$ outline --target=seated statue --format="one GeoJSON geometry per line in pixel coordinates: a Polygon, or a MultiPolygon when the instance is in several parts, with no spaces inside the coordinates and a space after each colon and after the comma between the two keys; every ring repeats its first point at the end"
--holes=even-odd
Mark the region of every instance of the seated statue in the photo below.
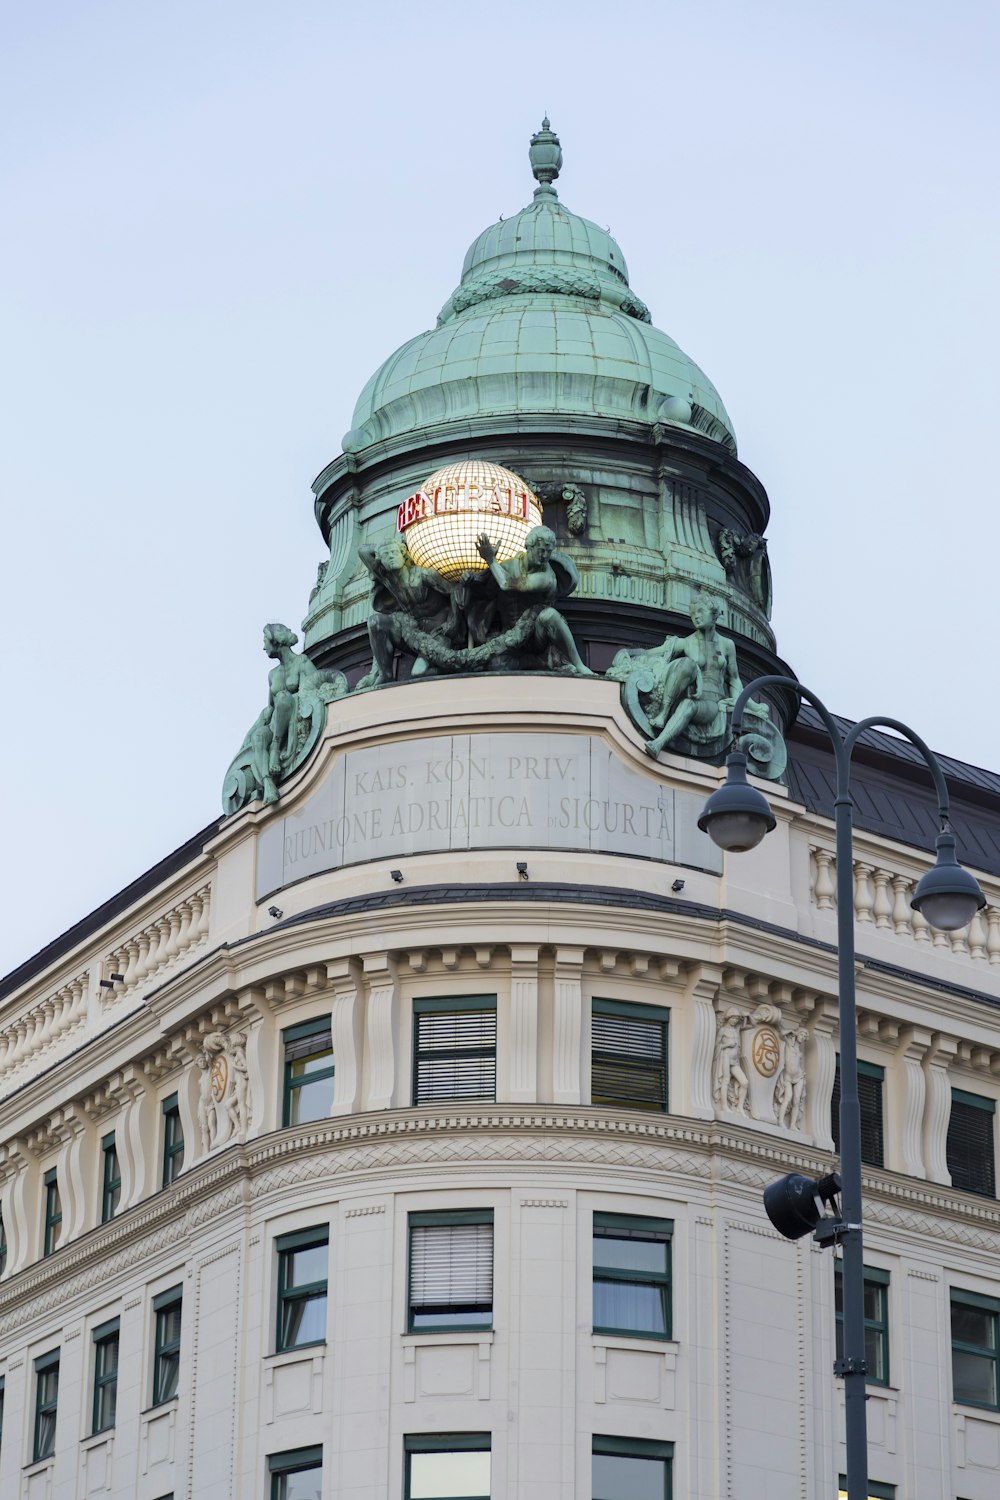
{"type": "Polygon", "coordinates": [[[606,675],[621,682],[641,677],[636,686],[651,733],[645,748],[652,757],[679,739],[696,742],[714,741],[726,735],[727,713],[742,688],[733,641],[718,634],[716,626],[723,609],[718,600],[699,592],[694,597],[689,611],[696,631],[687,637],[670,636],[658,647],[633,653],[619,651],[606,675]]]}
{"type": "Polygon", "coordinates": [[[419,677],[428,670],[429,638],[435,638],[450,649],[465,640],[465,631],[457,610],[462,591],[446,578],[413,562],[404,540],[391,536],[375,547],[364,545],[359,548],[359,556],[372,577],[372,613],[367,621],[373,659],[371,670],[357,683],[358,691],[380,686],[392,680],[395,654],[406,646],[417,653],[410,675],[419,677]]]}
{"type": "MultiPolygon", "coordinates": [[[[627,711],[646,738],[645,749],[654,759],[666,747],[682,754],[709,757],[724,753],[731,733],[731,710],[742,688],[734,643],[716,630],[723,607],[718,600],[700,590],[695,592],[689,609],[695,632],[685,637],[669,636],[656,648],[619,651],[605,676],[622,683],[623,698],[627,711]]],[[[785,744],[766,704],[750,700],[746,706],[740,747],[747,754],[750,771],[775,779],[782,777],[787,759],[785,744]]]]}
{"type": "Polygon", "coordinates": [[[302,764],[320,736],[326,722],[326,704],[347,694],[347,680],[341,672],[323,672],[304,654],[292,650],[299,637],[284,624],[272,623],[264,627],[263,644],[265,653],[277,663],[269,673],[268,702],[246,736],[227,773],[223,790],[224,811],[231,815],[252,800],[262,799],[266,806],[278,801],[277,783],[302,764]]]}

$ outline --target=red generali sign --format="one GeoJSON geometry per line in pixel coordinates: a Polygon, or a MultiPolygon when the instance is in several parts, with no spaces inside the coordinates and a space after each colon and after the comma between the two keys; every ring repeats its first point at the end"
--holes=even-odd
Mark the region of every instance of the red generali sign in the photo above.
{"type": "Polygon", "coordinates": [[[429,492],[419,491],[402,502],[397,509],[397,530],[401,533],[418,521],[437,516],[464,512],[513,517],[526,522],[529,518],[529,494],[527,490],[504,485],[483,486],[471,481],[463,484],[447,484],[436,488],[429,492]]]}

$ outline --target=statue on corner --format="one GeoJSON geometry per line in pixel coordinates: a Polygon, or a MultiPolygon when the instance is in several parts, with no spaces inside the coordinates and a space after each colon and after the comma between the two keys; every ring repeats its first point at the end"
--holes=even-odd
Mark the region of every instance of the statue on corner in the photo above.
{"type": "Polygon", "coordinates": [[[346,695],[349,686],[342,672],[323,672],[304,654],[292,650],[299,637],[284,624],[272,623],[264,628],[263,645],[265,653],[277,663],[269,673],[268,702],[246,736],[224,779],[223,804],[226,815],[234,813],[253,800],[262,800],[266,807],[279,799],[278,784],[306,760],[325,727],[327,704],[346,695]]]}
{"type": "MultiPolygon", "coordinates": [[[[664,748],[695,757],[711,757],[724,753],[731,735],[731,710],[742,688],[734,642],[718,633],[717,625],[723,611],[722,602],[698,589],[689,608],[694,631],[686,637],[668,636],[659,647],[618,652],[606,676],[621,683],[625,709],[646,737],[645,750],[655,759],[664,748]]],[[[786,754],[783,739],[771,720],[767,705],[752,701],[746,705],[746,718],[752,726],[740,739],[753,772],[776,779],[784,772],[786,754]]]]}

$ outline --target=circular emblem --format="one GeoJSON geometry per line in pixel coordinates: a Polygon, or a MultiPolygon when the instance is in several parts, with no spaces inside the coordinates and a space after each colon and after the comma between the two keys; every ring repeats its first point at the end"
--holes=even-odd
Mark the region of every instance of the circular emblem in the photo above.
{"type": "Polygon", "coordinates": [[[229,1080],[229,1065],[225,1055],[219,1055],[214,1060],[211,1067],[211,1074],[212,1096],[216,1103],[221,1102],[225,1095],[229,1080]]]}
{"type": "Polygon", "coordinates": [[[770,1078],[776,1073],[780,1060],[780,1039],[773,1029],[765,1026],[760,1029],[754,1037],[751,1050],[754,1066],[763,1077],[770,1078]]]}

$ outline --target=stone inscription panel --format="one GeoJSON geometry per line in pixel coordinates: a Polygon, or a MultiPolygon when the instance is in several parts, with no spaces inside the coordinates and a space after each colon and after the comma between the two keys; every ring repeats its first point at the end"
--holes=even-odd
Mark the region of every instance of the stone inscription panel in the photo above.
{"type": "Polygon", "coordinates": [[[522,732],[431,737],[350,751],[338,757],[316,789],[298,810],[274,821],[262,832],[258,846],[257,899],[261,900],[293,882],[337,867],[417,853],[484,848],[525,849],[542,847],[629,855],[721,872],[721,852],[696,826],[703,799],[696,793],[672,789],[623,762],[605,742],[590,735],[522,732]]]}

